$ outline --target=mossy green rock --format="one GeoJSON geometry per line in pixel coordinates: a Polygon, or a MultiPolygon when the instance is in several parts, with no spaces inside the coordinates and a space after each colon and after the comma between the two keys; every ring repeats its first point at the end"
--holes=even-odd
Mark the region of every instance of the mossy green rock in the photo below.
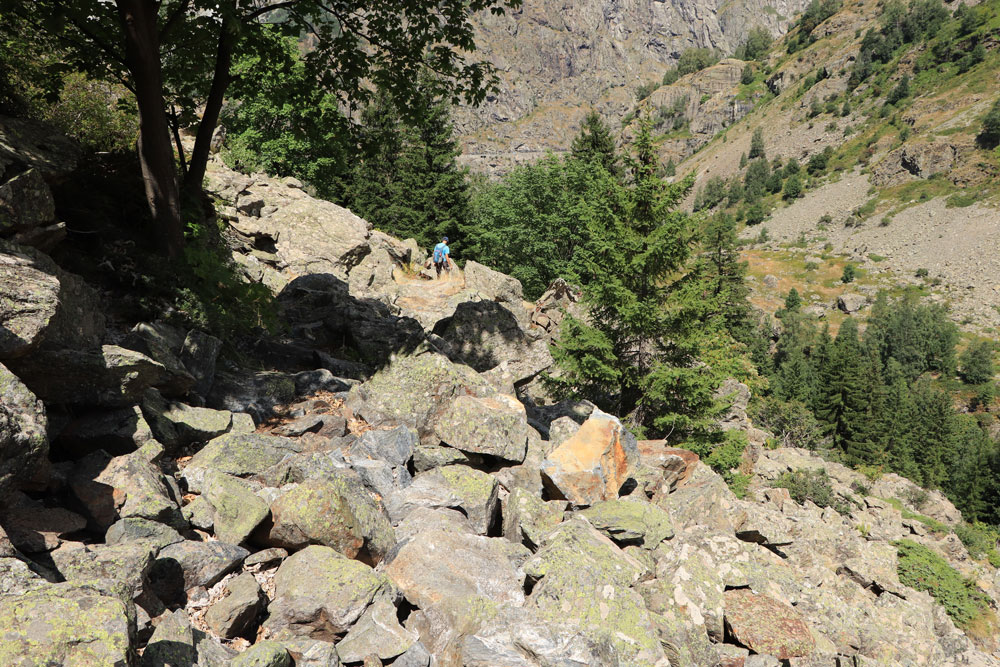
{"type": "Polygon", "coordinates": [[[664,658],[653,616],[647,611],[643,598],[630,587],[644,571],[644,566],[624,553],[612,542],[584,521],[578,519],[564,523],[548,537],[536,555],[524,564],[524,571],[529,577],[538,580],[526,604],[537,610],[543,619],[553,623],[571,622],[586,636],[596,642],[605,642],[614,648],[622,664],[652,666],[664,658]]]}
{"type": "Polygon", "coordinates": [[[446,444],[462,451],[489,455],[517,462],[523,461],[526,453],[528,426],[525,408],[515,397],[501,394],[489,397],[457,396],[447,405],[435,424],[435,433],[446,444]]]}
{"type": "Polygon", "coordinates": [[[428,437],[432,438],[432,418],[457,395],[489,396],[496,393],[489,383],[470,367],[453,363],[442,355],[430,351],[417,354],[397,357],[365,383],[352,389],[348,403],[369,423],[379,424],[388,423],[403,425],[416,429],[422,440],[428,437]]]}
{"type": "Polygon", "coordinates": [[[12,373],[0,363],[0,495],[16,487],[19,482],[45,460],[48,453],[47,422],[46,413],[42,402],[12,373]]]}
{"type": "Polygon", "coordinates": [[[516,487],[508,497],[503,515],[504,519],[503,533],[506,538],[512,541],[524,544],[530,548],[537,549],[547,535],[559,525],[564,517],[566,503],[562,501],[544,501],[536,495],[516,487]]]}
{"type": "Polygon", "coordinates": [[[438,507],[459,509],[467,515],[470,525],[480,534],[486,534],[496,518],[498,506],[498,483],[494,477],[484,472],[462,465],[452,465],[418,474],[407,488],[391,497],[386,505],[392,520],[397,524],[417,507],[438,507]]]}
{"type": "Polygon", "coordinates": [[[191,625],[186,610],[180,609],[168,614],[159,622],[142,655],[141,667],[151,667],[191,665],[197,663],[198,655],[195,643],[194,631],[191,625]]]}
{"type": "Polygon", "coordinates": [[[249,433],[228,433],[212,440],[189,461],[182,474],[190,490],[199,494],[202,490],[206,471],[211,469],[237,477],[245,478],[261,473],[280,462],[287,456],[301,451],[301,445],[287,438],[249,433]]]}
{"type": "Polygon", "coordinates": [[[272,524],[264,541],[267,545],[296,549],[311,544],[330,546],[351,559],[363,551],[372,562],[377,563],[395,544],[393,528],[384,512],[359,482],[343,474],[332,474],[328,478],[307,480],[280,496],[271,506],[272,524]]]}
{"type": "Polygon", "coordinates": [[[19,595],[0,598],[0,664],[13,666],[44,665],[71,665],[75,667],[103,667],[111,665],[133,665],[135,656],[135,608],[127,597],[104,592],[92,586],[62,583],[48,585],[19,595]]]}
{"type": "Polygon", "coordinates": [[[241,544],[265,520],[269,512],[268,504],[254,494],[248,484],[237,478],[214,470],[210,470],[205,474],[203,496],[214,508],[213,529],[218,540],[232,544],[241,544]]]}
{"type": "Polygon", "coordinates": [[[391,585],[387,577],[361,562],[349,559],[330,547],[311,545],[286,559],[277,570],[274,579],[274,595],[268,609],[269,616],[265,626],[272,634],[283,633],[294,636],[304,636],[330,641],[347,631],[364,612],[379,592],[388,589],[391,585]]]}
{"type": "Polygon", "coordinates": [[[653,549],[662,541],[674,536],[674,530],[669,514],[660,508],[640,500],[620,499],[595,503],[592,507],[580,512],[593,526],[619,544],[639,544],[648,549],[653,549]]]}
{"type": "Polygon", "coordinates": [[[127,586],[133,596],[141,592],[146,577],[153,563],[153,549],[149,544],[137,543],[125,543],[116,545],[104,545],[98,544],[85,546],[75,549],[62,548],[53,552],[52,557],[59,572],[68,582],[83,582],[99,579],[108,579],[117,581],[127,586]]]}
{"type": "Polygon", "coordinates": [[[287,650],[280,643],[272,641],[265,641],[252,646],[232,660],[229,667],[292,667],[292,660],[287,650]]]}

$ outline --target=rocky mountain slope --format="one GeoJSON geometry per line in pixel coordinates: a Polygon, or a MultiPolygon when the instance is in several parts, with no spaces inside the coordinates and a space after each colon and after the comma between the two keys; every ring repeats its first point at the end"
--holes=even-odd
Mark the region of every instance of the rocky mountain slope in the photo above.
{"type": "MultiPolygon", "coordinates": [[[[950,530],[962,517],[948,501],[892,474],[875,481],[796,449],[750,449],[745,460],[751,487],[741,500],[693,453],[633,437],[617,419],[585,403],[538,404],[530,399],[534,378],[552,363],[545,342],[574,293],[559,283],[537,304],[525,304],[517,281],[473,263],[437,282],[421,278],[422,249],[373,231],[349,211],[308,197],[294,180],[247,177],[214,164],[208,177],[246,279],[263,282],[276,292],[287,333],[247,344],[238,362],[221,354],[218,338],[154,321],[118,329],[99,290],[61,269],[38,249],[4,240],[0,253],[1,302],[0,463],[0,660],[3,664],[238,667],[623,665],[999,665],[989,619],[1000,591],[997,569],[973,559],[950,530]],[[938,600],[901,582],[899,539],[936,555],[982,606],[963,632],[938,600]],[[820,506],[775,485],[792,472],[826,470],[830,495],[820,506]]],[[[17,174],[36,172],[39,198],[51,197],[43,183],[70,174],[64,169],[43,170],[26,154],[46,155],[46,144],[23,132],[0,143],[0,154],[17,174]]],[[[731,386],[736,399],[726,424],[763,439],[745,416],[746,387],[731,386]]]]}
{"type": "Polygon", "coordinates": [[[682,50],[693,47],[718,48],[723,54],[732,54],[755,26],[767,28],[773,35],[782,35],[790,19],[808,4],[802,0],[763,0],[720,2],[639,0],[563,2],[542,0],[525,2],[522,8],[500,17],[485,15],[478,17],[476,42],[481,56],[496,65],[500,79],[500,90],[478,109],[459,110],[455,123],[462,140],[465,161],[479,171],[505,171],[518,162],[537,159],[549,151],[566,151],[583,117],[592,107],[617,122],[635,105],[635,91],[640,85],[660,81],[666,69],[675,64],[682,50]]]}

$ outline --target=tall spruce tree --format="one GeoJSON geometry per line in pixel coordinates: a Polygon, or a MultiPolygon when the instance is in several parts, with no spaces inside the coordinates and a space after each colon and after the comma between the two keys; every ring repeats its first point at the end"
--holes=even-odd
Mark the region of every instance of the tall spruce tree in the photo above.
{"type": "Polygon", "coordinates": [[[427,77],[417,108],[411,108],[405,116],[388,93],[380,90],[371,104],[361,114],[362,151],[352,174],[346,197],[348,206],[379,229],[403,238],[416,238],[423,246],[431,246],[444,235],[455,235],[468,216],[469,194],[466,169],[459,167],[456,159],[460,151],[451,123],[449,105],[431,95],[432,83],[427,77]]]}
{"type": "Polygon", "coordinates": [[[614,139],[609,128],[597,112],[592,109],[587,115],[581,125],[579,133],[573,140],[571,147],[571,153],[574,158],[587,161],[596,160],[609,172],[619,178],[624,174],[614,139]]]}
{"type": "Polygon", "coordinates": [[[676,437],[708,429],[710,412],[716,407],[712,394],[718,381],[706,366],[696,363],[702,344],[702,328],[682,313],[687,305],[671,299],[672,287],[688,259],[693,239],[692,218],[676,208],[693,185],[691,177],[671,186],[658,176],[659,166],[649,121],[643,121],[627,161],[630,174],[626,211],[605,229],[593,230],[585,253],[588,278],[583,297],[589,309],[589,324],[567,316],[554,355],[564,374],[554,381],[564,391],[588,398],[625,416],[633,427],[676,437]]]}

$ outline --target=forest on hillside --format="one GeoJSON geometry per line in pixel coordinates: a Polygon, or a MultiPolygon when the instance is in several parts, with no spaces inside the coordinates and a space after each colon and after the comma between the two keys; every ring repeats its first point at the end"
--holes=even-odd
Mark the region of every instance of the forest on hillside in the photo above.
{"type": "MultiPolygon", "coordinates": [[[[741,178],[711,180],[696,195],[693,214],[681,209],[694,179],[672,179],[675,164],[661,164],[656,151],[657,132],[673,117],[639,116],[635,138],[620,146],[608,122],[593,112],[581,126],[569,152],[517,168],[496,182],[461,169],[450,117],[455,92],[432,67],[419,68],[406,87],[386,77],[345,105],[342,91],[318,76],[298,34],[265,22],[252,32],[254,48],[234,48],[225,103],[217,112],[226,132],[220,158],[235,169],[299,178],[315,195],[347,207],[389,234],[417,240],[425,249],[447,235],[457,259],[477,261],[520,279],[527,298],[536,298],[558,277],[582,287],[588,318],[567,317],[553,354],[560,368],[547,380],[553,396],[585,398],[624,418],[640,436],[664,438],[698,452],[740,492],[745,436],[720,431],[715,424],[728,405],[714,394],[721,381],[734,376],[753,390],[756,423],[775,434],[775,444],[807,447],[873,476],[895,471],[950,497],[979,532],[995,538],[1000,519],[1000,447],[992,340],[962,341],[944,306],[921,303],[915,296],[879,297],[866,321],[847,319],[835,333],[804,312],[797,294],[791,291],[775,322],[753,308],[738,236],[741,225],[759,223],[779,198],[794,199],[830,166],[833,153],[819,153],[805,165],[768,157],[762,142],[754,140],[741,178]]],[[[76,139],[94,156],[117,155],[119,168],[137,173],[135,149],[140,114],[128,85],[100,77],[53,34],[31,30],[31,16],[0,11],[0,112],[44,119],[76,139]]],[[[212,218],[188,203],[183,252],[167,272],[182,276],[174,305],[194,318],[234,318],[246,299],[267,299],[223,280],[225,258],[212,244],[222,243],[212,218]]],[[[980,28],[978,12],[960,7],[951,17],[939,0],[920,0],[884,16],[886,31],[866,33],[862,54],[851,68],[855,87],[875,76],[899,48],[932,37],[933,27],[944,20],[959,40],[980,28]]],[[[168,73],[167,113],[180,172],[195,156],[187,155],[180,135],[195,125],[194,100],[205,92],[210,77],[185,81],[183,64],[168,73]]],[[[802,17],[787,49],[801,49],[807,27],[836,12],[836,5],[816,0],[802,17]]],[[[962,56],[957,48],[933,51],[932,57],[960,68],[975,67],[979,46],[962,56]]],[[[757,32],[741,50],[748,61],[764,56],[770,44],[757,32]]],[[[710,65],[716,54],[691,53],[679,63],[678,73],[710,65]]],[[[1000,106],[983,122],[984,143],[1000,135],[1000,106]]],[[[907,82],[889,93],[896,106],[910,93],[907,82]]],[[[831,113],[851,106],[846,100],[831,100],[831,113]]],[[[222,329],[235,332],[247,322],[226,322],[222,329]]]]}

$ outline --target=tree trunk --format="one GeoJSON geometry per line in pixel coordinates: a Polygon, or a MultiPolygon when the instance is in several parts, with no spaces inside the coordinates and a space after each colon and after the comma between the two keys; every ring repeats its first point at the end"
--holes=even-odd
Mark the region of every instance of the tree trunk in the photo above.
{"type": "Polygon", "coordinates": [[[187,196],[200,194],[211,149],[211,143],[221,112],[227,90],[231,82],[231,65],[233,52],[237,38],[235,21],[227,15],[221,24],[212,84],[207,98],[204,112],[199,126],[194,148],[185,177],[183,187],[187,196]]]}
{"type": "Polygon", "coordinates": [[[126,38],[126,60],[134,83],[140,120],[139,155],[147,199],[154,221],[160,251],[170,258],[180,256],[184,241],[180,210],[180,201],[168,124],[163,97],[161,65],[157,29],[157,3],[150,0],[115,0],[126,38]]]}

